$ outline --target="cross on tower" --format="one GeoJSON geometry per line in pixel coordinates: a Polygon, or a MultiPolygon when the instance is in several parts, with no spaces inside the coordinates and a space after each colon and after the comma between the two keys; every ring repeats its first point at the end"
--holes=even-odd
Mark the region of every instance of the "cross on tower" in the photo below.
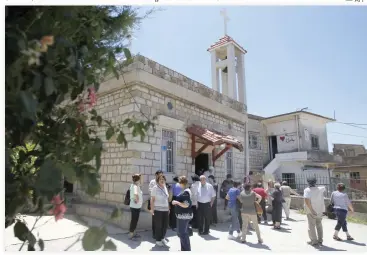
{"type": "Polygon", "coordinates": [[[221,16],[223,16],[224,24],[224,35],[227,35],[227,22],[230,20],[228,16],[227,15],[226,9],[222,9],[220,12],[221,16]]]}

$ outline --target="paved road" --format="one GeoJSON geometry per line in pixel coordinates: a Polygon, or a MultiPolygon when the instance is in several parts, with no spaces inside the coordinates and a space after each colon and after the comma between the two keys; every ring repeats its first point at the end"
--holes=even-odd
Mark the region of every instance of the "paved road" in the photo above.
{"type": "MultiPolygon", "coordinates": [[[[228,240],[227,235],[228,223],[219,224],[211,230],[210,235],[204,238],[199,236],[195,233],[191,240],[192,250],[198,252],[226,252],[249,251],[253,252],[258,251],[290,252],[294,251],[313,252],[318,249],[310,246],[306,243],[308,240],[306,216],[293,211],[291,213],[292,221],[284,221],[284,231],[279,231],[273,230],[271,226],[263,225],[260,227],[264,241],[262,245],[257,244],[256,234],[252,231],[247,239],[248,243],[244,244],[234,240],[228,240]]],[[[33,232],[45,240],[45,251],[78,251],[82,250],[81,243],[78,238],[86,229],[85,225],[72,215],[68,215],[65,219],[55,222],[53,218],[48,216],[41,219],[37,224],[38,228],[33,232]]],[[[336,242],[332,238],[335,221],[327,219],[323,219],[324,233],[324,246],[317,250],[329,251],[367,252],[367,225],[349,223],[349,230],[355,239],[352,243],[348,241],[336,242]]],[[[167,236],[169,240],[170,249],[164,249],[156,247],[151,237],[151,232],[141,232],[142,238],[142,242],[135,242],[128,240],[126,232],[118,228],[112,226],[108,226],[109,237],[114,241],[117,246],[118,251],[138,251],[143,252],[155,250],[160,250],[179,251],[180,247],[179,239],[173,231],[168,231],[167,236]]],[[[19,250],[20,245],[18,240],[13,236],[13,230],[10,226],[5,232],[5,251],[15,251],[19,250]]],[[[83,218],[91,225],[100,225],[99,221],[88,218],[83,218]]],[[[32,226],[36,218],[29,215],[26,219],[27,223],[32,226]]],[[[345,238],[342,232],[340,237],[345,238]]]]}

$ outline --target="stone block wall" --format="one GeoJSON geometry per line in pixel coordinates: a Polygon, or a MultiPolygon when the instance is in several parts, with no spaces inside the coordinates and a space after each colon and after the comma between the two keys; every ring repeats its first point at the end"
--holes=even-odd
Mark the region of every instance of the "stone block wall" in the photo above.
{"type": "Polygon", "coordinates": [[[250,148],[249,152],[250,164],[250,168],[252,171],[256,171],[263,170],[263,168],[264,164],[268,163],[269,159],[269,146],[267,138],[266,128],[264,124],[261,123],[261,117],[249,114],[248,116],[249,122],[249,133],[253,133],[258,135],[260,139],[257,141],[261,144],[260,145],[258,149],[252,149],[250,148]]]}
{"type": "MultiPolygon", "coordinates": [[[[180,129],[176,130],[176,147],[175,172],[166,174],[168,182],[171,182],[173,177],[179,175],[191,176],[193,171],[191,156],[191,139],[186,130],[187,125],[195,124],[231,135],[244,142],[244,128],[243,124],[198,107],[171,95],[166,95],[148,88],[146,84],[135,82],[121,89],[105,94],[98,95],[97,111],[102,117],[115,123],[121,123],[127,118],[134,118],[140,120],[153,119],[154,116],[164,115],[183,122],[184,124],[180,129]],[[172,104],[172,110],[167,105],[168,103],[172,104]]],[[[125,130],[126,137],[128,144],[127,148],[117,143],[113,138],[109,141],[104,141],[104,147],[105,151],[102,155],[102,166],[100,170],[101,177],[100,181],[102,188],[100,194],[93,198],[86,196],[79,189],[77,192],[84,202],[104,204],[117,204],[122,206],[125,194],[131,182],[131,176],[135,173],[141,173],[144,181],[143,189],[144,197],[148,200],[148,182],[154,178],[154,173],[161,168],[161,136],[162,126],[157,122],[156,132],[150,131],[142,142],[140,137],[133,137],[130,130],[125,130]]],[[[245,163],[244,153],[233,148],[234,175],[243,178],[245,163]]],[[[215,162],[217,182],[221,183],[226,176],[224,164],[225,154],[215,162]]],[[[101,128],[98,133],[101,138],[105,138],[106,128],[101,128]]]]}

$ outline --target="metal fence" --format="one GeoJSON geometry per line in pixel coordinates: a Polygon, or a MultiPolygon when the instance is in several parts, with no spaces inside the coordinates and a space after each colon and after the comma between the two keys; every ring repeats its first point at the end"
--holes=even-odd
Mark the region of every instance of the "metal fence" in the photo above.
{"type": "Polygon", "coordinates": [[[307,179],[312,176],[312,177],[316,177],[317,182],[317,186],[323,186],[326,188],[326,192],[325,196],[330,198],[331,193],[336,190],[336,185],[343,182],[346,187],[346,191],[348,195],[351,199],[360,200],[367,200],[367,180],[358,179],[360,180],[353,179],[332,177],[317,175],[309,174],[281,174],[283,175],[276,180],[280,182],[286,181],[290,187],[296,191],[303,196],[304,189],[308,187],[307,179]]]}

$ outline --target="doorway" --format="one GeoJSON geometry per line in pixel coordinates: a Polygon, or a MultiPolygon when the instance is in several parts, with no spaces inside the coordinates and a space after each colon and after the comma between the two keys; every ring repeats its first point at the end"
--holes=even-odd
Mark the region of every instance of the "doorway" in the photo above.
{"type": "Polygon", "coordinates": [[[202,171],[208,170],[209,168],[209,155],[206,153],[200,153],[195,159],[195,174],[199,176],[204,172],[202,171]]]}
{"type": "Polygon", "coordinates": [[[275,156],[278,152],[277,143],[277,137],[275,136],[269,136],[269,144],[271,160],[275,158],[275,156]]]}

